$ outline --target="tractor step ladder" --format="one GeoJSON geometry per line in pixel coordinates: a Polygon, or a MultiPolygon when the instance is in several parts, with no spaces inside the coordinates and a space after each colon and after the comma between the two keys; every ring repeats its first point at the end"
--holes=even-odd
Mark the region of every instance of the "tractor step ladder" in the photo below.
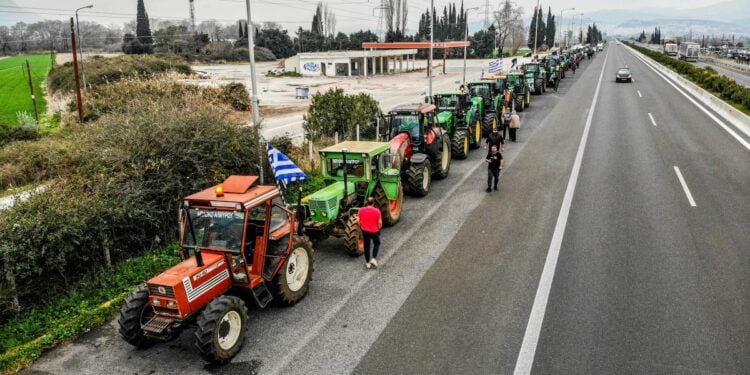
{"type": "Polygon", "coordinates": [[[156,334],[162,334],[169,326],[174,320],[173,318],[156,315],[145,324],[142,328],[144,331],[156,334]]]}
{"type": "Polygon", "coordinates": [[[268,305],[273,298],[273,296],[267,287],[265,283],[260,283],[256,288],[252,289],[254,299],[255,299],[259,306],[259,307],[264,308],[268,305]]]}

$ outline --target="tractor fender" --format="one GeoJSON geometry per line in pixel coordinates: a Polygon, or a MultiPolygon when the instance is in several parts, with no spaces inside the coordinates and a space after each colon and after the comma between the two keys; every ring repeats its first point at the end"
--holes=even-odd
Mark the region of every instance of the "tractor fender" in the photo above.
{"type": "Polygon", "coordinates": [[[426,154],[419,152],[413,154],[410,160],[412,164],[421,164],[425,162],[428,158],[428,154],[427,156],[426,154]]]}
{"type": "Polygon", "coordinates": [[[391,155],[399,155],[402,162],[406,159],[410,158],[412,153],[411,142],[409,134],[405,133],[401,133],[393,137],[390,141],[390,151],[391,155]]]}

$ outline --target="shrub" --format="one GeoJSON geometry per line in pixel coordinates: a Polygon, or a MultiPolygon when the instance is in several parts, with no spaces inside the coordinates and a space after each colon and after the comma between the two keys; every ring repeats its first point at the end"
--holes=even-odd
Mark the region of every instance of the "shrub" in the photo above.
{"type": "Polygon", "coordinates": [[[381,113],[377,102],[368,94],[362,93],[355,95],[346,95],[342,89],[336,88],[323,93],[316,93],[312,95],[310,106],[307,113],[303,116],[303,127],[309,139],[317,140],[323,137],[333,137],[336,132],[343,136],[353,134],[357,125],[363,128],[372,126],[376,119],[381,113]]]}
{"type": "Polygon", "coordinates": [[[244,84],[235,82],[226,85],[221,88],[222,93],[221,96],[224,102],[231,104],[232,108],[239,111],[249,111],[252,105],[250,96],[245,85],[244,84]]]}
{"type": "Polygon", "coordinates": [[[54,134],[36,141],[20,141],[7,145],[0,149],[0,190],[4,190],[10,187],[43,181],[56,176],[63,170],[71,166],[70,159],[73,147],[73,143],[67,134],[54,134]]]}
{"type": "MultiPolygon", "coordinates": [[[[125,55],[112,58],[95,57],[87,62],[85,67],[87,82],[93,87],[110,83],[126,78],[138,77],[145,78],[153,77],[158,74],[170,71],[186,74],[191,72],[189,64],[181,58],[175,55],[125,55]]],[[[73,72],[73,66],[70,62],[52,69],[48,78],[48,85],[51,90],[69,92],[75,90],[75,76],[73,72]]]]}
{"type": "Polygon", "coordinates": [[[34,140],[39,138],[39,129],[37,125],[29,126],[13,126],[0,123],[0,146],[3,146],[7,144],[15,141],[30,140],[34,140]]]}
{"type": "Polygon", "coordinates": [[[258,140],[254,129],[237,125],[226,118],[231,110],[206,102],[201,94],[187,94],[179,97],[184,106],[175,106],[173,97],[149,97],[145,100],[136,99],[138,105],[124,106],[75,132],[74,143],[67,149],[70,168],[61,173],[45,193],[37,194],[7,210],[0,212],[0,247],[3,253],[3,273],[15,275],[16,294],[22,308],[43,304],[77,284],[85,276],[105,268],[109,258],[114,263],[140,254],[146,250],[175,240],[177,235],[177,213],[182,197],[222,180],[231,174],[257,174],[257,160],[261,157],[258,140]]]}

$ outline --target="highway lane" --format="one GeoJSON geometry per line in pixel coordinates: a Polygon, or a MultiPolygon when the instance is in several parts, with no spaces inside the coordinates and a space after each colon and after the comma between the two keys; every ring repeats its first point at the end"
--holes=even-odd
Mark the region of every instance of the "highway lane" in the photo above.
{"type": "MultiPolygon", "coordinates": [[[[750,235],[747,230],[750,225],[750,156],[748,150],[623,47],[610,45],[610,54],[569,214],[531,369],[532,373],[745,373],[750,365],[750,321],[746,318],[750,300],[750,235]],[[622,62],[634,69],[635,84],[614,84],[613,75],[622,62]],[[696,204],[693,208],[675,170],[677,166],[696,204]]],[[[552,112],[558,121],[544,120],[537,139],[532,139],[506,175],[503,187],[509,194],[484,201],[470,217],[360,363],[355,373],[510,373],[514,370],[574,155],[585,119],[567,114],[587,110],[603,58],[600,54],[592,67],[552,112]],[[492,236],[476,231],[492,223],[498,225],[492,236]],[[564,107],[577,109],[562,114],[564,107]]]]}
{"type": "Polygon", "coordinates": [[[584,62],[585,68],[561,82],[559,103],[543,117],[540,124],[519,155],[511,158],[512,163],[504,174],[499,193],[490,193],[466,221],[441,256],[427,273],[357,367],[355,374],[394,373],[498,374],[512,373],[523,335],[526,323],[569,175],[604,57],[600,52],[594,60],[584,62]]]}
{"type": "MultiPolygon", "coordinates": [[[[612,54],[627,61],[638,78],[636,85],[603,84],[599,111],[595,114],[593,127],[570,215],[533,369],[534,373],[741,373],[750,368],[750,324],[746,318],[750,283],[747,228],[750,221],[748,151],[624,48],[618,48],[612,54]],[[697,205],[692,208],[674,167],[679,168],[697,205]],[[643,98],[636,96],[635,89],[643,92],[643,98]]],[[[604,75],[615,75],[611,67],[604,75]]]]}

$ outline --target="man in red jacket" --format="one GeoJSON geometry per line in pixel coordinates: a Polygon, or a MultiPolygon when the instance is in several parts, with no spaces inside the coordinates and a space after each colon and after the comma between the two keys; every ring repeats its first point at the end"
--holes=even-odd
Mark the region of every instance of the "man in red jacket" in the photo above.
{"type": "Polygon", "coordinates": [[[369,197],[367,201],[367,205],[358,211],[358,216],[364,243],[364,250],[366,262],[366,268],[377,268],[378,266],[376,259],[380,248],[380,230],[382,227],[382,218],[380,210],[376,208],[374,198],[369,197]],[[373,247],[372,253],[370,253],[370,245],[372,241],[373,247]]]}

